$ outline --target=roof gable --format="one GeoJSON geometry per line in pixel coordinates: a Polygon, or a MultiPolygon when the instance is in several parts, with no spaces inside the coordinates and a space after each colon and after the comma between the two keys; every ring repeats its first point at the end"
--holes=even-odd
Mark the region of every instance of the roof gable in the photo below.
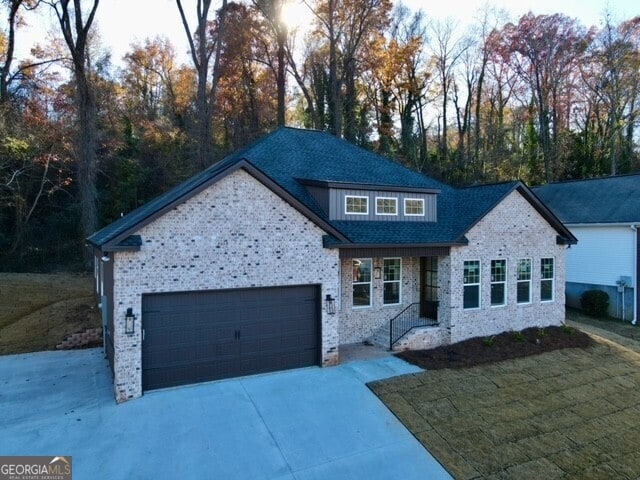
{"type": "Polygon", "coordinates": [[[554,183],[534,188],[534,193],[564,222],[569,224],[610,223],[635,223],[640,222],[640,174],[627,175],[554,183]]]}

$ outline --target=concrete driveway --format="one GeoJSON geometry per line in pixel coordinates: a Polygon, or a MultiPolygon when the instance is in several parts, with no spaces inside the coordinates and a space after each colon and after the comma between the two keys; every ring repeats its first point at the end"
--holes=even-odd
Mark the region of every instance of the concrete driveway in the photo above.
{"type": "Polygon", "coordinates": [[[0,455],[72,455],[74,478],[117,479],[153,478],[316,479],[336,478],[371,479],[428,479],[451,478],[439,464],[366,387],[365,382],[416,371],[415,367],[393,357],[353,362],[330,368],[310,368],[210,383],[149,393],[140,399],[117,406],[113,399],[110,372],[100,348],[80,351],[46,352],[0,357],[0,455]]]}

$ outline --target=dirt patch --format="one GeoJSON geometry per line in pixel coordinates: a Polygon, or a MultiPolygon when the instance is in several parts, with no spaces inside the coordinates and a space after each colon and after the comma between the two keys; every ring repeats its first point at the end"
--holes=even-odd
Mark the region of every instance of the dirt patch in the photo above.
{"type": "Polygon", "coordinates": [[[576,347],[585,348],[593,344],[593,340],[586,334],[576,329],[564,326],[560,327],[553,326],[544,328],[531,328],[518,332],[508,332],[488,337],[477,337],[453,344],[427,350],[407,351],[396,354],[397,357],[427,370],[450,368],[454,369],[491,363],[543,353],[559,349],[576,347]]]}
{"type": "Polygon", "coordinates": [[[101,328],[101,318],[93,293],[93,279],[90,275],[67,274],[28,274],[0,273],[0,355],[46,350],[52,350],[69,335],[84,331],[89,328],[101,328]]]}

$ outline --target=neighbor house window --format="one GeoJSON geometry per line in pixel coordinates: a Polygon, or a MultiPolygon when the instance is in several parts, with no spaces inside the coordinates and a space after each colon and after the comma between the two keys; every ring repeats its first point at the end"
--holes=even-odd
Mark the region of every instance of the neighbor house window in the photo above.
{"type": "Polygon", "coordinates": [[[491,260],[491,306],[502,306],[506,304],[506,294],[507,264],[506,260],[503,259],[499,260],[491,260]]]}
{"type": "Polygon", "coordinates": [[[368,197],[364,196],[345,196],[345,214],[353,214],[364,215],[368,214],[368,197]]]}
{"type": "Polygon", "coordinates": [[[400,258],[394,258],[390,259],[384,259],[383,268],[383,287],[384,285],[383,302],[384,305],[396,305],[401,303],[401,277],[402,263],[400,258]]]}
{"type": "Polygon", "coordinates": [[[397,215],[397,198],[387,197],[376,197],[376,215],[397,215]]]}
{"type": "Polygon", "coordinates": [[[369,259],[353,259],[353,283],[353,307],[367,307],[371,306],[371,281],[372,261],[369,259]]]}
{"type": "Polygon", "coordinates": [[[476,309],[480,307],[480,261],[476,260],[464,261],[464,265],[463,280],[464,284],[463,299],[463,309],[476,309]]]}
{"type": "Polygon", "coordinates": [[[520,259],[517,263],[517,303],[521,304],[530,303],[531,301],[531,259],[520,259]]]}
{"type": "Polygon", "coordinates": [[[540,289],[541,301],[545,302],[545,301],[549,302],[554,300],[554,258],[541,258],[541,274],[540,289]]]}
{"type": "Polygon", "coordinates": [[[425,214],[424,199],[408,199],[408,198],[404,200],[404,214],[407,216],[424,216],[425,214]]]}

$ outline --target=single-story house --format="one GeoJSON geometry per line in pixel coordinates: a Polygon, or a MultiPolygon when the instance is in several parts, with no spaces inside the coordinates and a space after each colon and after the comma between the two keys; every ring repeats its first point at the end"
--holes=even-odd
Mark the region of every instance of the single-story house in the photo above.
{"type": "Polygon", "coordinates": [[[613,317],[636,323],[638,310],[640,306],[636,287],[640,270],[640,238],[638,234],[640,223],[640,174],[618,176],[553,183],[534,188],[535,194],[544,202],[581,242],[569,250],[567,256],[566,301],[568,306],[580,308],[580,297],[584,291],[595,289],[606,291],[610,297],[609,314],[613,317]]]}
{"type": "Polygon", "coordinates": [[[116,401],[120,402],[138,397],[148,390],[215,379],[315,365],[328,366],[339,362],[340,346],[382,337],[387,348],[425,348],[527,327],[557,325],[564,321],[565,250],[577,239],[521,181],[456,189],[326,133],[282,127],[247,148],[232,155],[92,235],[88,240],[96,255],[96,289],[103,312],[106,352],[113,370],[116,401]]]}

